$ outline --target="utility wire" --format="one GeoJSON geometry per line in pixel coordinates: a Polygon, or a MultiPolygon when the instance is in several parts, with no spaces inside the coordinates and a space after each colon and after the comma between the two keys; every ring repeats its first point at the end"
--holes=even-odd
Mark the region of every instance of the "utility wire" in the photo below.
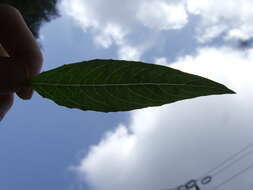
{"type": "Polygon", "coordinates": [[[240,161],[244,158],[248,156],[253,153],[253,150],[252,150],[248,152],[247,153],[242,155],[232,162],[226,166],[220,169],[211,176],[215,176],[219,174],[230,167],[236,163],[240,161]]]}
{"type": "MultiPolygon", "coordinates": [[[[208,173],[207,171],[205,175],[203,175],[204,177],[209,175],[215,171],[216,170],[225,165],[227,165],[225,164],[231,161],[236,157],[238,156],[245,151],[252,147],[253,147],[253,142],[249,144],[243,148],[239,151],[232,155],[222,162],[215,167],[208,171],[208,173]]],[[[244,156],[243,157],[243,158],[252,153],[253,153],[253,150],[249,152],[244,156]]],[[[241,157],[240,161],[242,159],[241,157]]],[[[201,176],[200,178],[202,178],[201,176]]]]}
{"type": "Polygon", "coordinates": [[[212,189],[210,190],[216,190],[223,186],[224,185],[231,181],[235,178],[239,176],[253,168],[253,164],[251,165],[237,173],[229,178],[218,185],[216,186],[212,189]]]}
{"type": "MultiPolygon", "coordinates": [[[[201,181],[204,177],[208,176],[212,176],[212,177],[217,175],[228,168],[244,158],[253,153],[253,150],[250,151],[245,154],[242,155],[237,159],[233,161],[232,160],[236,157],[239,156],[239,155],[252,147],[253,147],[253,142],[243,148],[239,151],[232,155],[222,162],[215,167],[206,172],[205,175],[200,176],[202,177],[197,178],[197,181],[201,181]],[[226,166],[224,165],[231,161],[232,161],[231,163],[226,166]],[[212,173],[217,170],[219,170],[212,175],[209,175],[212,173]],[[221,167],[224,166],[226,167],[221,167]]],[[[229,177],[229,181],[227,180],[226,179],[225,183],[220,184],[219,186],[221,186],[227,183],[232,180],[232,179],[245,172],[244,170],[246,170],[246,171],[250,169],[253,168],[253,165],[249,167],[241,171],[241,172],[235,175],[230,178],[229,177]]],[[[180,188],[178,187],[184,187],[184,185],[183,185],[177,187],[164,189],[165,190],[180,190],[180,188]]],[[[218,187],[219,189],[218,185],[216,188],[218,187]]]]}
{"type": "MultiPolygon", "coordinates": [[[[247,172],[252,169],[253,169],[253,164],[249,166],[235,174],[221,183],[217,185],[213,188],[210,190],[216,190],[220,188],[230,182],[237,177],[238,177],[243,174],[247,172]]],[[[165,189],[168,190],[182,190],[178,187],[174,187],[176,188],[165,189]]],[[[182,185],[181,187],[183,188],[184,186],[182,185]]],[[[185,189],[187,189],[186,187],[185,189]]]]}

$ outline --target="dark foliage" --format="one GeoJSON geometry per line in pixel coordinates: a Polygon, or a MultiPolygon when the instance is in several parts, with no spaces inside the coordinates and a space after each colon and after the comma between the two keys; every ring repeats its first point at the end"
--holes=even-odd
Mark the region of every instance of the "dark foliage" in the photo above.
{"type": "Polygon", "coordinates": [[[59,16],[56,5],[57,5],[58,0],[0,0],[1,5],[2,4],[8,4],[13,6],[17,8],[21,13],[30,29],[36,38],[38,38],[39,34],[39,30],[41,26],[44,22],[47,22],[56,17],[59,16]]]}

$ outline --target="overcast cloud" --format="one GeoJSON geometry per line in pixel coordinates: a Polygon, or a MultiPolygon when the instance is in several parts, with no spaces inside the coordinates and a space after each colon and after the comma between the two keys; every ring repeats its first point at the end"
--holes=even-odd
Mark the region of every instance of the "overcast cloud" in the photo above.
{"type": "MultiPolygon", "coordinates": [[[[153,190],[177,186],[201,175],[250,142],[252,138],[253,106],[251,99],[253,92],[252,88],[253,82],[251,75],[253,68],[253,50],[250,46],[247,50],[243,51],[229,47],[201,47],[197,45],[191,54],[186,54],[179,57],[172,63],[166,55],[158,57],[154,55],[156,63],[171,66],[184,71],[200,75],[222,83],[236,91],[237,95],[210,96],[187,100],[160,107],[143,109],[131,112],[129,124],[119,124],[114,131],[108,132],[100,142],[92,147],[87,155],[82,158],[79,165],[73,167],[80,178],[90,184],[92,190],[153,190]]],[[[61,7],[65,15],[70,16],[84,31],[92,33],[94,37],[94,43],[100,48],[109,48],[115,45],[119,58],[137,60],[145,58],[145,52],[159,47],[162,43],[157,36],[166,35],[166,31],[180,31],[191,24],[195,27],[191,35],[201,44],[220,37],[226,40],[249,40],[253,34],[253,14],[250,10],[253,4],[252,0],[233,0],[229,1],[207,0],[170,1],[164,0],[130,0],[126,1],[110,0],[105,1],[99,0],[64,0],[61,7]],[[192,17],[197,18],[197,22],[192,21],[192,17]]],[[[211,189],[240,170],[250,165],[250,160],[245,160],[214,177],[213,181],[207,186],[211,189]]],[[[221,187],[222,190],[252,189],[253,183],[249,173],[239,177],[230,183],[221,187]]],[[[176,44],[176,39],[171,42],[176,44]]]]}

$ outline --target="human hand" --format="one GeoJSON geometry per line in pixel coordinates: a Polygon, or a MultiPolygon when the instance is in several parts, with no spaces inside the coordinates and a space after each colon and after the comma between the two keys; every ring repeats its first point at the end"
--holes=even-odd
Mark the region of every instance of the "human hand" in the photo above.
{"type": "Polygon", "coordinates": [[[33,90],[24,86],[24,83],[39,73],[42,65],[43,59],[42,54],[32,34],[28,28],[22,16],[19,11],[15,8],[8,5],[0,5],[0,72],[0,119],[4,117],[4,116],[13,104],[13,94],[16,93],[20,98],[25,99],[31,99],[33,92],[33,90]]]}

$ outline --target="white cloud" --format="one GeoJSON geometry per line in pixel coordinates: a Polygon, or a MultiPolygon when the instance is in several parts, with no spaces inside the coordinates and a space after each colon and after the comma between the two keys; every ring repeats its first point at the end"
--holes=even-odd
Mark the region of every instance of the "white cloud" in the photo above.
{"type": "Polygon", "coordinates": [[[125,42],[124,38],[127,33],[126,31],[123,31],[121,27],[115,24],[109,23],[108,23],[100,33],[95,38],[95,40],[96,44],[101,46],[105,48],[106,48],[110,47],[113,43],[114,41],[117,45],[121,46],[124,46],[125,42]]]}
{"type": "Polygon", "coordinates": [[[175,0],[171,1],[165,0],[129,0],[125,1],[111,0],[104,1],[100,0],[63,0],[61,4],[61,9],[64,15],[70,16],[85,31],[91,32],[94,36],[94,42],[98,47],[109,48],[114,44],[118,47],[118,55],[121,55],[119,51],[130,46],[134,48],[141,57],[148,49],[155,48],[158,43],[156,37],[151,37],[166,31],[182,29],[187,24],[194,24],[196,31],[195,37],[199,42],[204,43],[222,35],[225,40],[247,40],[253,37],[253,13],[251,9],[253,2],[252,0],[232,0],[228,1],[212,0],[175,0]],[[199,16],[199,21],[196,22],[191,20],[193,14],[199,16]],[[146,35],[146,37],[139,41],[140,35],[146,35]],[[146,48],[138,49],[145,44],[146,48]],[[146,43],[154,40],[154,42],[148,43],[146,43]]]}
{"type": "Polygon", "coordinates": [[[158,0],[129,0],[125,1],[111,0],[104,1],[100,0],[63,0],[61,6],[62,14],[70,17],[85,31],[93,32],[94,38],[94,42],[98,47],[107,48],[111,47],[114,43],[118,48],[118,52],[119,58],[128,58],[130,53],[135,59],[141,56],[147,49],[152,48],[154,44],[152,41],[157,40],[152,36],[156,35],[157,31],[163,30],[178,29],[182,28],[187,22],[188,17],[185,8],[185,0],[176,1],[158,0]],[[140,29],[145,36],[144,30],[149,30],[151,31],[146,33],[147,37],[140,41],[136,42],[140,37],[140,29]],[[122,57],[122,52],[127,51],[127,55],[122,57]]]}
{"type": "MultiPolygon", "coordinates": [[[[88,177],[90,181],[96,181],[104,185],[105,185],[106,181],[110,181],[114,183],[111,177],[113,176],[117,178],[115,182],[123,180],[124,181],[127,174],[126,172],[125,163],[130,162],[132,151],[135,141],[135,137],[130,135],[127,130],[124,126],[119,126],[116,131],[112,133],[108,133],[103,141],[101,141],[99,146],[95,146],[90,150],[99,157],[95,157],[91,156],[89,159],[89,162],[83,162],[81,166],[78,170],[82,173],[84,171],[90,171],[90,175],[88,177]],[[115,153],[116,150],[117,154],[117,158],[110,168],[108,168],[101,173],[101,169],[106,161],[110,162],[111,159],[115,153]],[[101,150],[100,147],[105,147],[101,150]],[[100,160],[98,163],[98,159],[100,160]]],[[[106,184],[103,189],[109,189],[106,184]]]]}
{"type": "Polygon", "coordinates": [[[139,49],[134,47],[128,46],[124,46],[120,48],[118,57],[120,58],[118,59],[124,60],[128,60],[139,61],[141,56],[141,54],[139,50],[140,48],[139,49]]]}
{"type": "Polygon", "coordinates": [[[64,0],[66,1],[62,1],[62,6],[66,14],[74,18],[79,25],[80,26],[85,30],[90,27],[96,28],[99,27],[100,23],[98,21],[97,14],[89,7],[87,3],[82,3],[85,1],[79,0],[72,1],[68,1],[64,0]]]}
{"type": "Polygon", "coordinates": [[[167,66],[165,65],[168,65],[168,61],[166,57],[161,57],[159,58],[155,58],[155,64],[167,66]]]}
{"type": "Polygon", "coordinates": [[[253,37],[253,13],[251,9],[253,5],[253,0],[231,0],[227,1],[213,0],[188,0],[187,3],[188,7],[188,11],[192,14],[199,15],[201,19],[201,23],[199,24],[198,33],[198,40],[201,42],[205,42],[219,36],[224,33],[226,39],[241,39],[246,40],[253,37]]]}
{"type": "Polygon", "coordinates": [[[140,5],[139,10],[137,13],[137,18],[146,26],[152,28],[156,30],[164,30],[177,29],[181,29],[188,21],[188,16],[185,9],[184,3],[181,2],[183,1],[178,1],[177,5],[172,1],[173,3],[171,4],[167,1],[159,1],[155,0],[157,1],[145,1],[140,5]]]}
{"type": "MultiPolygon", "coordinates": [[[[234,95],[211,96],[192,99],[183,101],[160,107],[142,109],[131,112],[131,120],[129,126],[119,125],[116,130],[106,134],[99,144],[92,147],[87,155],[76,168],[79,175],[91,185],[92,189],[97,190],[101,190],[105,189],[110,190],[147,190],[162,189],[181,184],[192,178],[198,177],[208,170],[222,161],[233,153],[237,151],[252,140],[253,104],[251,100],[253,95],[253,80],[251,73],[253,69],[253,49],[243,52],[238,51],[227,48],[203,48],[198,51],[196,55],[190,55],[182,57],[172,64],[173,67],[192,73],[204,76],[225,84],[238,93],[234,95]]],[[[241,168],[246,168],[252,160],[252,155],[249,160],[243,160],[242,165],[232,167],[231,169],[213,178],[213,182],[208,186],[213,187],[235,173],[241,168]]],[[[244,175],[227,185],[222,187],[223,190],[250,189],[251,177],[244,175]]],[[[157,61],[165,64],[167,61],[164,57],[157,61]]]]}

